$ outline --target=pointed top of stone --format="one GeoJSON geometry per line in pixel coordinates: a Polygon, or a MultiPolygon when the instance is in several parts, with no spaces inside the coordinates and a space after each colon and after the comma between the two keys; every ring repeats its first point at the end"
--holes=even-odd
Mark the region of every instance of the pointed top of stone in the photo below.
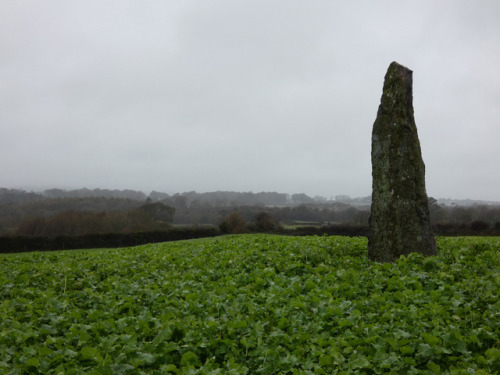
{"type": "Polygon", "coordinates": [[[413,72],[410,69],[403,65],[402,65],[395,61],[394,61],[390,64],[389,68],[390,70],[392,66],[393,69],[402,69],[407,70],[411,72],[413,72]]]}
{"type": "Polygon", "coordinates": [[[394,61],[390,64],[385,77],[383,89],[383,94],[381,100],[381,109],[385,112],[393,112],[399,105],[399,109],[402,110],[409,115],[413,113],[413,97],[412,90],[413,82],[412,75],[413,71],[406,67],[394,61]]]}

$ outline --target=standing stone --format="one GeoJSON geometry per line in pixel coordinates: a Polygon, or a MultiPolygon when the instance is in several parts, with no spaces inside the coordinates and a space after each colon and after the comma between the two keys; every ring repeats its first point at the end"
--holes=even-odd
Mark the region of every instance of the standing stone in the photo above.
{"type": "Polygon", "coordinates": [[[368,254],[370,259],[382,262],[393,262],[402,255],[406,256],[412,252],[417,252],[427,255],[436,255],[436,244],[431,227],[428,200],[425,184],[425,166],[422,159],[412,103],[412,70],[393,62],[386,73],[381,101],[373,128],[371,157],[372,163],[372,197],[368,254]]]}

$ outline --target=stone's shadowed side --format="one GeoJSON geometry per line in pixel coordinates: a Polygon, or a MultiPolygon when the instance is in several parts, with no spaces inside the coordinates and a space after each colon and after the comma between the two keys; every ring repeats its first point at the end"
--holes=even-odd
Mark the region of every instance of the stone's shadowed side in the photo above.
{"type": "Polygon", "coordinates": [[[382,262],[391,262],[412,252],[417,252],[427,255],[436,255],[436,244],[431,227],[428,200],[425,185],[425,166],[422,159],[420,145],[413,113],[412,94],[412,71],[393,61],[386,74],[381,102],[373,128],[371,157],[372,163],[372,200],[370,221],[369,252],[370,259],[382,262]]]}

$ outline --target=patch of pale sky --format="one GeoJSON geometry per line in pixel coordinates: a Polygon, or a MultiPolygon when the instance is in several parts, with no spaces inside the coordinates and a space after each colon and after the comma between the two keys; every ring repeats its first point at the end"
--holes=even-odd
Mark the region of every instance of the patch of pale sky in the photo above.
{"type": "Polygon", "coordinates": [[[169,192],[222,190],[298,192],[329,197],[339,194],[362,196],[371,194],[370,137],[380,99],[386,68],[394,59],[413,70],[415,115],[427,171],[427,190],[431,196],[499,200],[500,176],[496,173],[500,152],[495,142],[499,138],[500,60],[500,26],[496,19],[500,11],[500,3],[492,0],[468,1],[321,1],[216,1],[140,2],[136,0],[39,3],[33,0],[0,2],[0,103],[0,128],[1,186],[21,188],[41,187],[137,189],[169,192]]]}

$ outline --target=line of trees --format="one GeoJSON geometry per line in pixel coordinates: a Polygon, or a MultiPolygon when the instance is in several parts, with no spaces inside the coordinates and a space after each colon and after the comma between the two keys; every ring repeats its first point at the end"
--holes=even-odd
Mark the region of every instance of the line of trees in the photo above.
{"type": "Polygon", "coordinates": [[[161,231],[170,230],[175,212],[175,208],[167,206],[161,203],[147,203],[135,209],[124,211],[101,212],[81,211],[70,210],[61,212],[48,217],[32,217],[28,216],[24,218],[16,232],[16,235],[23,236],[55,237],[56,236],[78,236],[90,234],[119,233],[130,233],[146,231],[161,231]]]}
{"type": "MultiPolygon", "coordinates": [[[[291,227],[283,227],[279,221],[268,212],[260,212],[251,220],[247,220],[247,218],[241,211],[237,210],[229,213],[224,217],[219,227],[221,233],[234,233],[263,232],[278,233],[292,235],[321,235],[325,234],[334,235],[359,236],[365,236],[369,234],[369,227],[368,222],[349,221],[345,222],[327,223],[302,222],[303,225],[295,225],[291,227]]],[[[500,222],[490,225],[483,221],[478,220],[466,223],[437,223],[433,224],[433,230],[436,235],[447,236],[500,236],[500,222]]],[[[364,218],[370,213],[364,212],[364,218]]]]}
{"type": "Polygon", "coordinates": [[[0,188],[0,202],[4,202],[17,203],[31,201],[37,201],[47,199],[78,198],[112,198],[142,201],[149,199],[154,202],[161,201],[169,201],[171,205],[178,207],[188,207],[194,202],[197,204],[209,204],[213,206],[224,207],[246,205],[272,205],[277,206],[294,205],[314,203],[320,203],[328,200],[323,197],[316,197],[312,198],[303,193],[289,195],[289,194],[273,192],[261,192],[257,193],[249,192],[217,191],[213,192],[199,193],[192,191],[170,195],[166,193],[154,191],[147,195],[140,191],[128,190],[88,189],[86,188],[73,190],[51,189],[45,190],[41,192],[27,192],[23,190],[0,188]]]}
{"type": "MultiPolygon", "coordinates": [[[[193,226],[211,226],[229,233],[241,231],[267,231],[264,218],[273,224],[273,228],[294,226],[339,227],[339,225],[359,228],[368,226],[370,203],[365,199],[353,199],[341,196],[335,201],[313,199],[304,194],[289,195],[277,193],[243,193],[227,192],[197,193],[193,192],[171,195],[153,192],[148,196],[132,191],[116,191],[83,189],[68,192],[56,189],[38,193],[0,188],[0,236],[16,235],[29,236],[56,236],[60,235],[77,236],[92,233],[129,233],[143,231],[163,231],[171,229],[172,225],[193,226]],[[236,209],[245,222],[244,229],[230,229],[235,225],[226,220],[236,209]],[[288,203],[283,205],[265,204],[261,202],[288,203]],[[242,202],[254,202],[246,205],[242,202]],[[299,205],[292,203],[305,202],[299,205]],[[101,194],[106,196],[93,196],[101,194]]],[[[438,234],[492,234],[500,231],[500,205],[439,205],[437,200],[430,198],[431,220],[438,234]]]]}

